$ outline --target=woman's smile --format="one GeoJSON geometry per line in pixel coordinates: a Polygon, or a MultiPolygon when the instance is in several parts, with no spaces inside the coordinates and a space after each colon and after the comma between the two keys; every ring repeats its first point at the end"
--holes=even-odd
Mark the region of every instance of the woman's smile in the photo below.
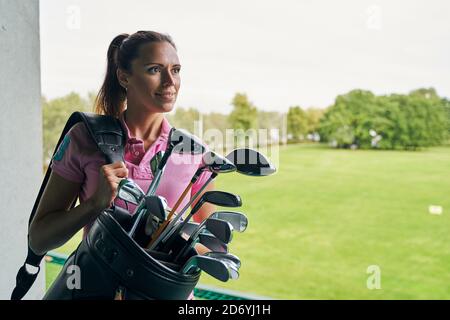
{"type": "Polygon", "coordinates": [[[161,100],[165,102],[170,102],[174,100],[175,98],[175,93],[173,92],[164,92],[160,93],[155,93],[156,97],[161,100]]]}

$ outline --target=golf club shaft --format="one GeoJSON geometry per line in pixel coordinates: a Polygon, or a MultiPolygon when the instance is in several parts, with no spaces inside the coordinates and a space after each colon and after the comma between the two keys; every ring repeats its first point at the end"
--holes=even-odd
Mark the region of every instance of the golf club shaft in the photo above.
{"type": "Polygon", "coordinates": [[[144,208],[142,208],[139,212],[138,216],[130,231],[129,230],[128,234],[131,238],[134,234],[137,228],[138,224],[138,222],[145,212],[147,210],[144,208]]]}
{"type": "MultiPolygon", "coordinates": [[[[194,195],[177,215],[173,220],[174,221],[170,221],[169,228],[172,228],[182,216],[184,213],[192,204],[198,197],[205,187],[210,183],[212,179],[213,179],[218,175],[213,173],[210,178],[206,181],[204,186],[195,194],[194,195]]],[[[199,169],[194,175],[191,181],[193,185],[198,179],[203,169],[199,169]]]]}
{"type": "MultiPolygon", "coordinates": [[[[147,191],[146,196],[154,195],[158,186],[166,164],[169,156],[171,155],[173,148],[169,147],[164,154],[160,164],[158,166],[157,171],[147,191]]],[[[134,214],[138,213],[137,219],[135,221],[129,233],[128,233],[130,237],[133,237],[135,231],[142,217],[145,213],[144,207],[145,201],[145,196],[135,211],[134,214]]]]}
{"type": "MultiPolygon", "coordinates": [[[[188,207],[188,205],[186,205],[183,209],[181,213],[180,211],[180,215],[175,218],[178,220],[179,220],[184,213],[189,207],[197,198],[209,184],[217,175],[218,174],[213,173],[211,176],[205,183],[201,188],[194,196],[191,200],[188,207]]],[[[178,230],[182,230],[182,229],[187,222],[188,222],[195,212],[193,212],[191,211],[187,217],[180,223],[177,229],[178,230]]],[[[176,222],[175,220],[174,224],[176,222]]]]}
{"type": "Polygon", "coordinates": [[[184,198],[189,191],[193,183],[192,180],[185,189],[175,205],[172,209],[167,218],[163,223],[156,231],[152,237],[149,243],[146,247],[149,248],[169,223],[171,218],[175,213],[184,198]]]}
{"type": "Polygon", "coordinates": [[[190,237],[187,241],[186,245],[180,250],[174,259],[175,264],[176,263],[179,263],[186,255],[190,248],[193,248],[197,242],[196,239],[191,239],[190,237]]]}
{"type": "Polygon", "coordinates": [[[206,220],[205,219],[189,237],[187,240],[186,244],[180,251],[174,259],[176,262],[183,258],[189,250],[191,248],[195,246],[195,245],[198,241],[198,236],[205,227],[204,228],[206,220]]]}
{"type": "MultiPolygon", "coordinates": [[[[128,232],[129,236],[133,237],[135,231],[142,217],[145,213],[145,209],[143,205],[138,205],[137,209],[141,208],[140,209],[139,211],[135,210],[135,215],[137,211],[138,215],[129,233],[128,232]]],[[[147,192],[146,196],[154,195],[154,193],[159,183],[160,178],[163,172],[162,168],[160,171],[159,169],[155,177],[152,181],[147,192]]],[[[145,197],[144,197],[141,202],[143,204],[145,203],[145,197]]]]}
{"type": "MultiPolygon", "coordinates": [[[[158,245],[161,240],[163,240],[167,239],[174,234],[175,231],[180,230],[182,229],[175,225],[176,223],[181,217],[184,213],[198,197],[209,184],[217,175],[216,173],[212,173],[210,177],[201,188],[201,189],[197,191],[187,204],[185,206],[170,223],[169,225],[162,233],[153,243],[151,247],[148,249],[152,249],[155,248],[157,244],[158,245]]],[[[184,223],[178,224],[183,228],[184,224],[189,220],[187,219],[182,222],[184,223]]]]}

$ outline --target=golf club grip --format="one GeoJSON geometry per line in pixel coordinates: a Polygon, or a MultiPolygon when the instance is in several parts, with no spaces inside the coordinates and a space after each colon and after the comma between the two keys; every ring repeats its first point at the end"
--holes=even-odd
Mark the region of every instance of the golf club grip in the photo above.
{"type": "Polygon", "coordinates": [[[161,170],[163,169],[168,159],[172,152],[173,148],[173,147],[171,144],[167,149],[162,158],[160,164],[159,162],[158,169],[161,170]]]}
{"type": "Polygon", "coordinates": [[[150,241],[146,247],[148,248],[152,245],[167,226],[169,224],[170,220],[175,213],[184,198],[189,191],[193,183],[192,180],[185,189],[175,205],[172,209],[167,218],[164,222],[155,232],[150,241]]]}

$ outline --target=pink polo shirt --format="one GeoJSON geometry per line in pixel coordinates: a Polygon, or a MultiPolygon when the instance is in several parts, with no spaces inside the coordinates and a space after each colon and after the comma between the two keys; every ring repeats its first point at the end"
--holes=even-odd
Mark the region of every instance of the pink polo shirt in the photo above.
{"type": "MultiPolygon", "coordinates": [[[[78,123],[69,131],[59,149],[52,160],[51,167],[54,172],[68,180],[82,184],[79,196],[80,204],[90,198],[96,191],[100,166],[107,164],[103,155],[92,140],[84,123],[78,123]]],[[[125,164],[129,171],[128,177],[133,180],[146,192],[153,178],[149,163],[155,153],[166,150],[168,136],[171,126],[164,117],[159,137],[148,149],[144,151],[144,144],[142,140],[132,137],[122,114],[119,118],[127,134],[124,157],[125,164]]],[[[180,196],[201,164],[202,155],[172,154],[169,158],[155,194],[165,197],[168,203],[169,207],[173,207],[180,196]]],[[[192,195],[199,190],[212,173],[203,172],[179,207],[178,211],[186,205],[192,195]]],[[[124,200],[116,199],[115,204],[121,207],[125,208],[124,200]]],[[[129,203],[128,207],[131,213],[135,206],[129,203]]],[[[90,226],[86,226],[84,230],[86,234],[90,226]]]]}

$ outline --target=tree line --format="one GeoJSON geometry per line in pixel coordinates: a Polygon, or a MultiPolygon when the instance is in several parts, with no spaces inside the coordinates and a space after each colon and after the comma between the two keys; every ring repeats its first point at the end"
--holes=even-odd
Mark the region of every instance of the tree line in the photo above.
{"type": "Polygon", "coordinates": [[[367,149],[371,148],[388,149],[403,149],[412,150],[439,145],[447,141],[450,136],[450,101],[445,98],[439,97],[433,88],[412,90],[408,95],[396,94],[375,96],[371,91],[353,90],[346,94],[337,96],[333,105],[328,108],[321,119],[318,131],[322,139],[337,147],[367,149]]]}
{"type": "MultiPolygon", "coordinates": [[[[322,141],[336,147],[345,148],[414,149],[437,145],[446,141],[450,136],[450,100],[439,97],[434,88],[413,90],[407,95],[396,94],[377,96],[369,91],[357,89],[336,97],[334,104],[326,108],[311,108],[305,109],[298,106],[291,106],[287,113],[259,110],[249,99],[245,93],[236,93],[231,102],[233,108],[230,114],[216,112],[202,113],[195,107],[178,107],[166,116],[173,126],[195,132],[195,125],[201,120],[203,132],[210,129],[218,130],[225,135],[226,129],[241,129],[245,131],[252,129],[276,129],[287,134],[287,142],[322,141]]],[[[58,139],[70,114],[75,111],[93,112],[95,93],[89,93],[85,98],[73,92],[65,96],[49,100],[42,96],[44,145],[44,163],[49,163],[58,139]]]]}

